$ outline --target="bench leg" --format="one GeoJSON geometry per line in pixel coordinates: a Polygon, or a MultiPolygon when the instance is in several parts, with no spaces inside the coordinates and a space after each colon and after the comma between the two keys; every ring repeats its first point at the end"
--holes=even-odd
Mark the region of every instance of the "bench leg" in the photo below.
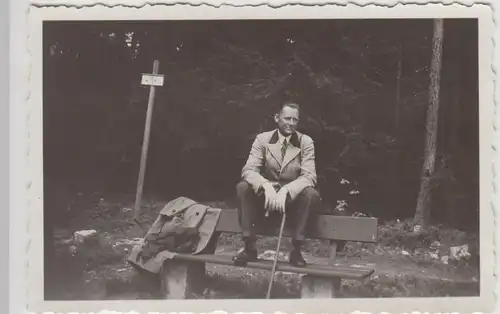
{"type": "Polygon", "coordinates": [[[204,283],[205,275],[205,263],[168,260],[164,264],[161,273],[161,292],[164,299],[187,299],[193,297],[193,295],[201,289],[204,283]]]}
{"type": "MultiPolygon", "coordinates": [[[[204,291],[206,280],[206,265],[202,262],[192,262],[169,260],[165,260],[161,273],[161,293],[164,299],[187,299],[193,297],[196,293],[200,294],[204,291]]],[[[202,253],[207,254],[214,254],[216,249],[219,233],[214,233],[210,241],[205,249],[202,253]]]]}
{"type": "Polygon", "coordinates": [[[308,275],[304,275],[302,278],[301,287],[301,299],[316,298],[335,298],[338,294],[340,290],[341,284],[341,278],[328,278],[316,277],[308,275]]]}

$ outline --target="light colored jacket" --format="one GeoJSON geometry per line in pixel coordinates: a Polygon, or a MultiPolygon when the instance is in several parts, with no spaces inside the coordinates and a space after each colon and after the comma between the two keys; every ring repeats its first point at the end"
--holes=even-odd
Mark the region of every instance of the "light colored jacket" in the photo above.
{"type": "Polygon", "coordinates": [[[265,182],[277,183],[287,188],[292,200],[306,187],[314,187],[317,182],[317,178],[315,164],[315,153],[313,140],[307,135],[297,132],[292,135],[285,155],[282,162],[281,153],[281,145],[279,141],[278,130],[275,130],[261,133],[257,135],[252,145],[249,156],[245,165],[242,170],[242,179],[251,185],[256,194],[265,182]]]}

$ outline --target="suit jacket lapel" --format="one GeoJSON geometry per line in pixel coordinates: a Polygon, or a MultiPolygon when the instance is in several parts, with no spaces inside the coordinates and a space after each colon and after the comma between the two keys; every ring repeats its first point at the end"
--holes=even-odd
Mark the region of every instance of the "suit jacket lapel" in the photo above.
{"type": "Polygon", "coordinates": [[[281,169],[284,169],[290,161],[294,159],[300,152],[301,151],[300,148],[293,146],[293,145],[290,141],[290,144],[289,144],[285,155],[283,159],[283,162],[281,166],[281,169]]]}
{"type": "Polygon", "coordinates": [[[281,144],[278,142],[275,143],[269,143],[268,145],[269,151],[270,149],[271,154],[276,160],[281,167],[282,162],[281,153],[281,144]]]}
{"type": "Polygon", "coordinates": [[[281,169],[283,169],[287,166],[289,162],[295,158],[301,151],[300,146],[300,142],[299,137],[297,133],[294,133],[291,137],[288,146],[287,150],[282,162],[281,169]]]}
{"type": "Polygon", "coordinates": [[[276,129],[273,134],[268,143],[267,146],[272,155],[280,166],[280,168],[282,163],[281,152],[281,145],[279,142],[278,130],[276,129]]]}
{"type": "Polygon", "coordinates": [[[272,155],[280,166],[281,169],[284,169],[288,163],[296,157],[301,151],[300,146],[300,142],[297,133],[293,134],[291,138],[284,158],[281,157],[281,149],[282,147],[279,141],[278,130],[276,130],[273,134],[267,145],[272,155]]]}

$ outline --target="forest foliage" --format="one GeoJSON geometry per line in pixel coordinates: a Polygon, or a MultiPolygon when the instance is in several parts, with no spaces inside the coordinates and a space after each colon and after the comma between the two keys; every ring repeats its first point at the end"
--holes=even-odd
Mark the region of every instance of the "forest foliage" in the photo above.
{"type": "MultiPolygon", "coordinates": [[[[429,100],[429,72],[432,50],[432,20],[421,19],[391,20],[329,20],[106,22],[44,22],[44,174],[47,179],[80,191],[99,189],[107,193],[135,193],[149,88],[140,85],[141,73],[151,73],[154,58],[160,60],[160,73],[165,74],[165,83],[156,93],[144,193],[169,198],[184,195],[201,201],[233,199],[240,172],[256,134],[274,127],[272,116],[280,104],[288,100],[301,104],[300,130],[311,136],[315,142],[319,187],[326,204],[346,206],[348,210],[387,219],[412,217],[415,212],[424,153],[425,115],[429,100]]],[[[445,20],[438,139],[437,169],[433,182],[432,217],[461,228],[478,229],[479,192],[477,20],[445,20]]]]}

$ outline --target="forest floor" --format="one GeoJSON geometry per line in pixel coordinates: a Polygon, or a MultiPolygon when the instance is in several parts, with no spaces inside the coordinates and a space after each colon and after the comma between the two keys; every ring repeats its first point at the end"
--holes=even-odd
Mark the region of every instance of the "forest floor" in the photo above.
{"type": "MultiPolygon", "coordinates": [[[[386,297],[479,296],[479,278],[478,241],[476,236],[442,226],[432,226],[416,237],[406,221],[392,221],[379,225],[379,242],[375,244],[347,243],[343,251],[338,254],[338,259],[363,264],[373,264],[376,272],[366,281],[343,280],[340,297],[386,297]],[[450,257],[450,247],[467,245],[471,258],[455,260],[450,257]]],[[[58,271],[48,282],[46,298],[64,300],[98,300],[155,299],[160,298],[158,280],[144,280],[126,261],[131,249],[140,239],[142,232],[131,220],[133,201],[100,199],[98,204],[79,210],[64,229],[56,228],[56,258],[54,267],[58,271]],[[98,232],[101,242],[98,249],[75,249],[73,245],[73,235],[75,231],[92,229],[98,232]]],[[[217,265],[207,265],[208,276],[205,289],[195,297],[208,299],[227,298],[264,298],[270,272],[265,271],[217,265]]],[[[297,274],[282,273],[278,272],[273,290],[273,298],[298,298],[301,276],[297,274]]],[[[307,241],[305,259],[310,262],[325,262],[329,248],[326,242],[307,241]]],[[[234,254],[241,245],[239,236],[221,236],[216,254],[234,254]]],[[[143,212],[151,223],[166,202],[144,202],[143,212]]],[[[273,255],[277,238],[266,238],[259,241],[259,252],[273,255]]],[[[287,238],[283,243],[284,251],[291,245],[287,238]]]]}

